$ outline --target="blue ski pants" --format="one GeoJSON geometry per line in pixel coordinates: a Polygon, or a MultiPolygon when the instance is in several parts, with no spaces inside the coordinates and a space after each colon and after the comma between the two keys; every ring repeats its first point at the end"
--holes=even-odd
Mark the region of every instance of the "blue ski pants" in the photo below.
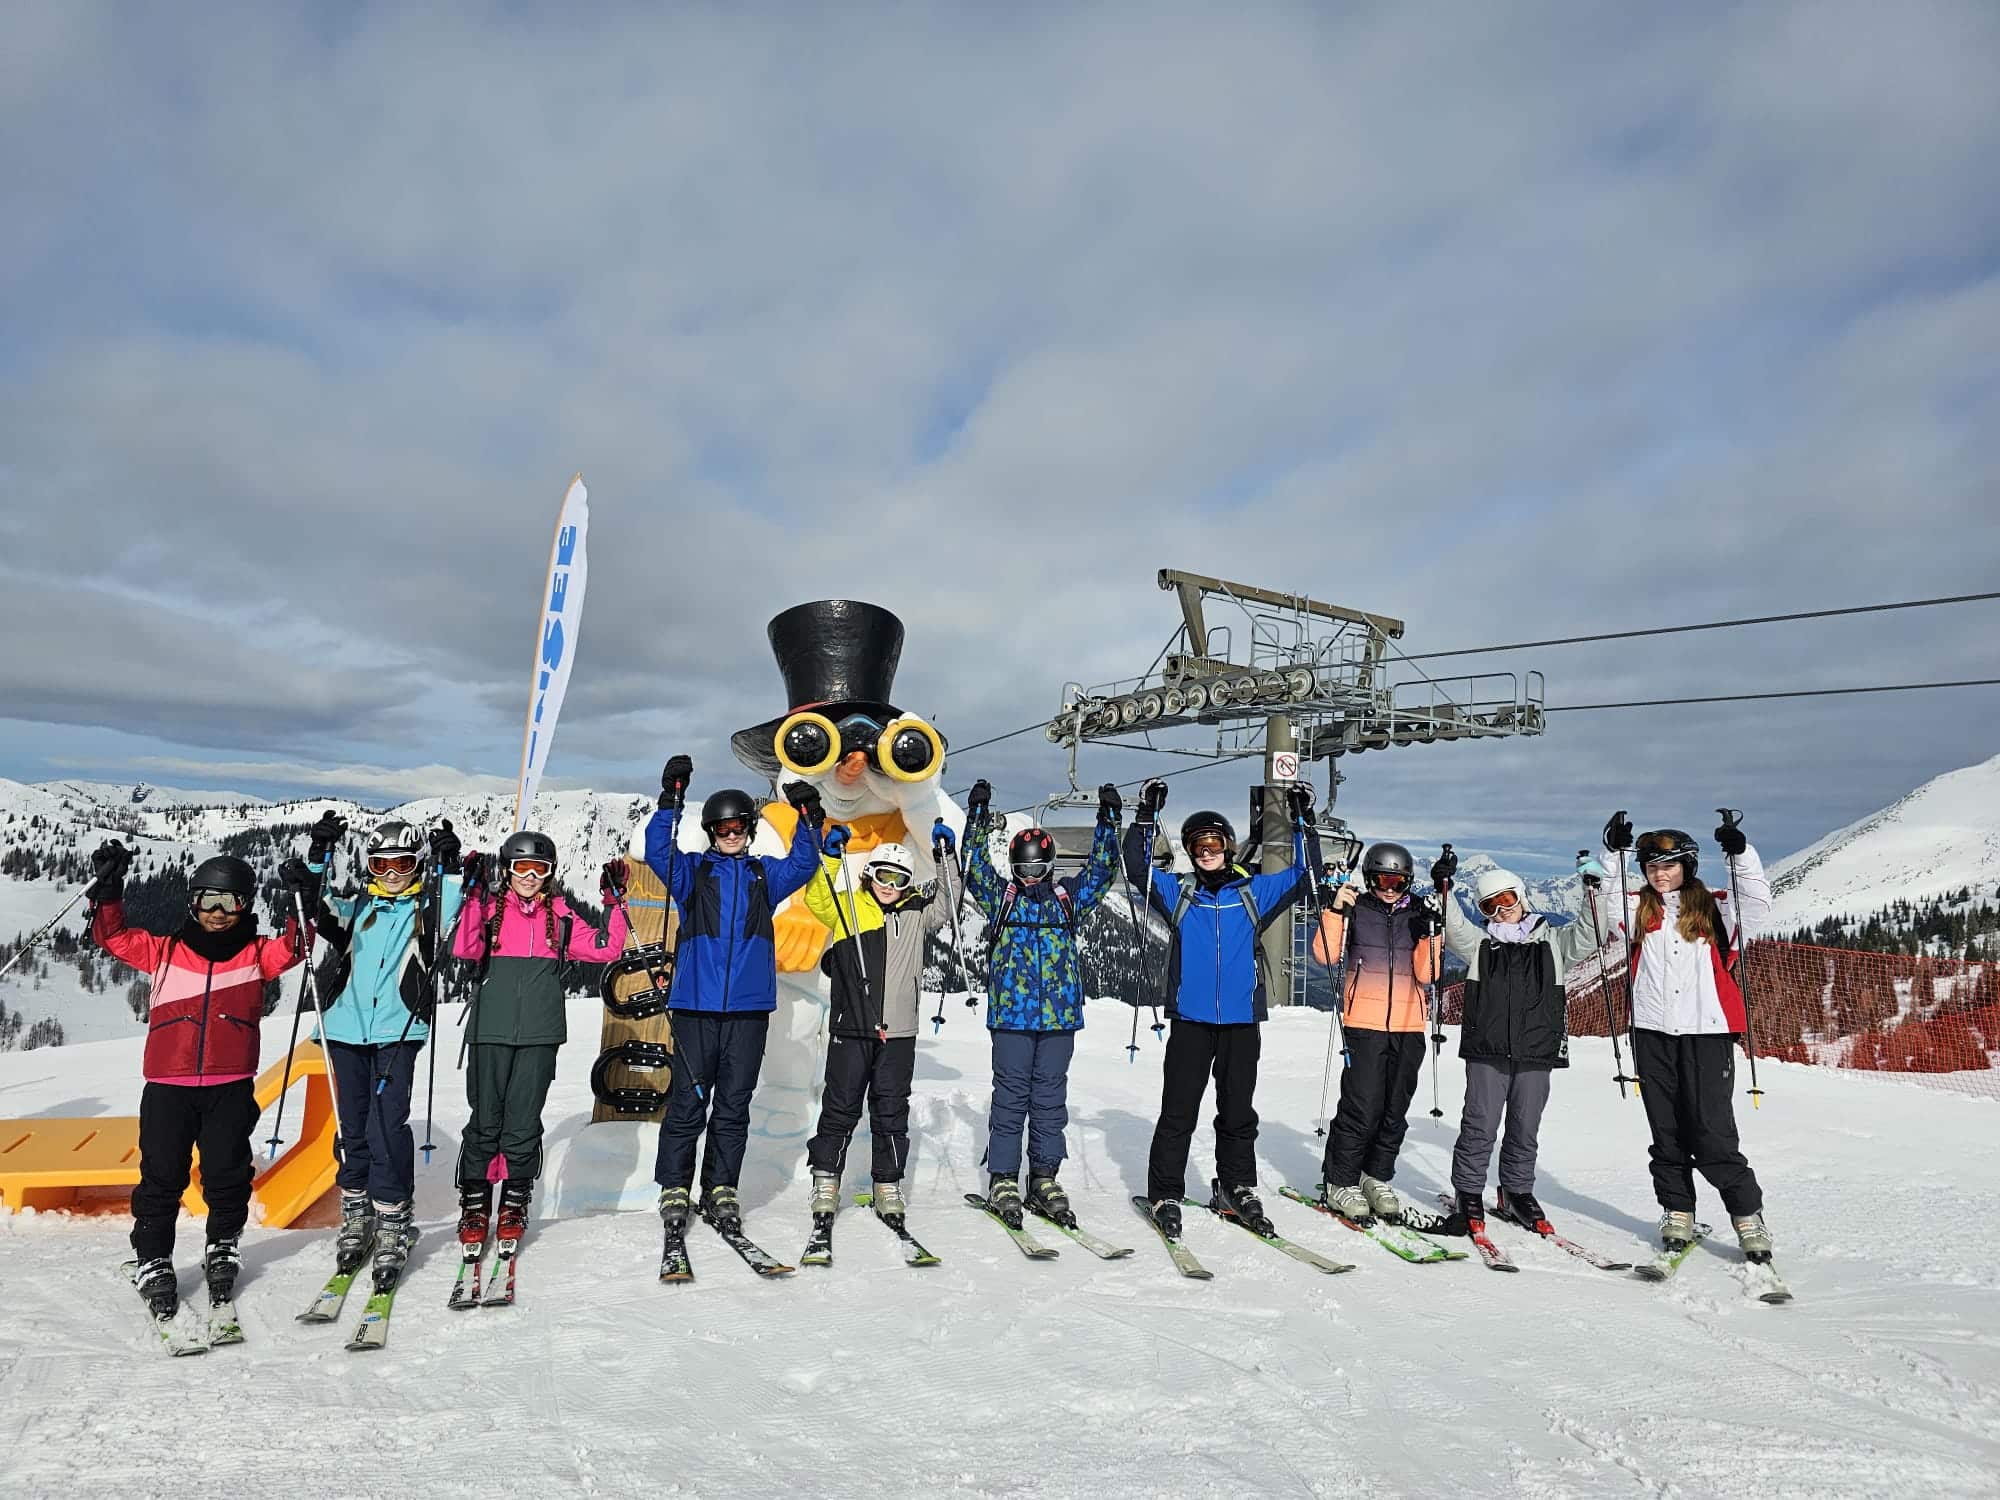
{"type": "Polygon", "coordinates": [[[989,1114],[989,1143],[986,1164],[991,1174],[1017,1176],[1020,1169],[1023,1126],[1027,1127],[1029,1164],[1031,1175],[1055,1175],[1065,1157],[1064,1131],[1067,1121],[1067,1080],[1077,1034],[1073,1031],[1032,1032],[993,1030],[992,1039],[993,1094],[989,1114]]]}

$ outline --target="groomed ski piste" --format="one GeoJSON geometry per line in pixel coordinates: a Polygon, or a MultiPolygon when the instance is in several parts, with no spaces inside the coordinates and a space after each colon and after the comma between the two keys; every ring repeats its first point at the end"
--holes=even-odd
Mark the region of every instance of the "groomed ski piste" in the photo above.
{"type": "MultiPolygon", "coordinates": [[[[381,1352],[346,1353],[364,1288],[330,1326],[295,1323],[333,1267],[332,1227],[249,1230],[237,1303],[247,1341],[194,1359],[168,1359],[117,1264],[128,1255],[124,1212],[0,1215],[0,1407],[8,1434],[0,1490],[12,1494],[1055,1496],[1633,1495],[1992,1495],[2000,1488],[2000,1122],[1992,1103],[1804,1065],[1763,1065],[1764,1108],[1737,1110],[1795,1302],[1775,1308],[1751,1299],[1720,1205],[1704,1185],[1700,1215],[1718,1230],[1664,1286],[1597,1269],[1507,1224],[1490,1228],[1521,1273],[1495,1276],[1476,1259],[1413,1266],[1276,1190],[1316,1181],[1325,1014],[1281,1010],[1264,1032],[1259,1163],[1279,1232],[1356,1270],[1325,1276],[1200,1210],[1187,1211],[1185,1240],[1214,1279],[1183,1279],[1133,1208],[1157,1106],[1160,1050],[1143,1029],[1137,1062],[1126,1060],[1129,1009],[1094,1003],[1075,1058],[1065,1180],[1084,1228],[1136,1253],[1106,1262],[1031,1217],[1057,1259],[1031,1262],[963,1194],[982,1190],[989,1034],[954,996],[941,1034],[921,1037],[912,1118],[909,1227],[943,1262],[915,1272],[891,1235],[850,1204],[867,1180],[850,1170],[832,1266],[761,1281],[701,1222],[688,1228],[695,1282],[661,1285],[651,1125],[586,1124],[600,1007],[578,999],[548,1112],[550,1152],[511,1307],[451,1312],[454,1151],[465,1110],[448,1011],[433,1160],[418,1171],[419,1240],[381,1352]]],[[[1608,1042],[1582,1039],[1543,1129],[1541,1197],[1557,1229],[1592,1249],[1644,1262],[1655,1228],[1641,1103],[1618,1097],[1608,1042]]],[[[789,989],[772,1032],[742,1188],[748,1235],[793,1265],[809,1233],[804,1155],[820,1058],[815,1007],[789,989]]],[[[11,1115],[130,1113],[140,1090],[138,1038],[0,1056],[0,1091],[11,1115]]],[[[1422,1081],[1396,1186],[1422,1207],[1445,1185],[1463,1067],[1446,1051],[1441,1125],[1422,1081]]],[[[184,1296],[197,1295],[200,1226],[183,1216],[176,1257],[184,1296]]],[[[1188,1191],[1204,1197],[1211,1141],[1198,1134],[1188,1191]]],[[[266,1022],[264,1057],[281,1056],[288,1017],[266,1022]]],[[[866,1163],[865,1123],[849,1160],[866,1163]]]]}

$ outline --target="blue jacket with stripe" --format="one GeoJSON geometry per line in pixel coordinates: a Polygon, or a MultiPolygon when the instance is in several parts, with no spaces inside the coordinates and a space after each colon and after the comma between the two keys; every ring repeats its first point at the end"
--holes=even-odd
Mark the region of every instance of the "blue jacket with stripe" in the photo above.
{"type": "Polygon", "coordinates": [[[1141,891],[1149,890],[1149,905],[1166,917],[1172,929],[1166,1011],[1170,1017],[1208,1024],[1247,1024],[1267,1019],[1267,995],[1256,942],[1260,931],[1303,893],[1310,878],[1302,836],[1295,833],[1292,869],[1252,875],[1233,865],[1228,879],[1212,887],[1196,876],[1156,871],[1149,860],[1153,828],[1142,821],[1129,829],[1124,846],[1126,872],[1141,891]]]}
{"type": "Polygon", "coordinates": [[[694,854],[675,848],[679,811],[663,808],[654,814],[646,832],[646,862],[666,886],[681,915],[676,962],[668,1001],[671,1009],[735,1013],[776,1009],[776,960],[772,916],[778,906],[819,871],[819,830],[807,819],[799,819],[788,854],[781,858],[745,854],[726,857],[712,849],[694,854]]]}

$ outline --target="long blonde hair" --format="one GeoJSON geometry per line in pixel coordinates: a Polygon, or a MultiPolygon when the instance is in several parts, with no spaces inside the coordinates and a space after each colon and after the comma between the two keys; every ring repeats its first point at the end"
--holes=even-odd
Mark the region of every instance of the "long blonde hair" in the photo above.
{"type": "MultiPolygon", "coordinates": [[[[1677,929],[1683,939],[1691,943],[1709,941],[1720,950],[1725,945],[1721,916],[1711,891],[1690,872],[1679,889],[1679,911],[1677,929]]],[[[1662,895],[1649,884],[1640,892],[1637,909],[1637,931],[1634,935],[1635,943],[1643,943],[1645,935],[1663,922],[1664,904],[1662,895]]]]}

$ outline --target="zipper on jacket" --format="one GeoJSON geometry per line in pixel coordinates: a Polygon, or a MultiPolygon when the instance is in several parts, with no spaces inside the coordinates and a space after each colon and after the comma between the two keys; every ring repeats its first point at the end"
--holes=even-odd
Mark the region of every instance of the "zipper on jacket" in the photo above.
{"type": "Polygon", "coordinates": [[[1221,1025],[1221,985],[1222,979],[1221,944],[1222,940],[1219,896],[1211,894],[1211,913],[1214,925],[1215,976],[1212,998],[1216,1023],[1221,1025]]]}
{"type": "Polygon", "coordinates": [[[205,1075],[205,1053],[206,1033],[210,1008],[215,961],[209,959],[197,1039],[196,1072],[197,1077],[205,1075]]]}
{"type": "MultiPolygon", "coordinates": [[[[719,909],[725,929],[728,934],[721,1012],[727,1013],[733,981],[733,972],[736,947],[736,926],[728,919],[726,899],[723,894],[722,883],[718,880],[719,909]]],[[[747,860],[747,854],[738,858],[747,860]]]]}

